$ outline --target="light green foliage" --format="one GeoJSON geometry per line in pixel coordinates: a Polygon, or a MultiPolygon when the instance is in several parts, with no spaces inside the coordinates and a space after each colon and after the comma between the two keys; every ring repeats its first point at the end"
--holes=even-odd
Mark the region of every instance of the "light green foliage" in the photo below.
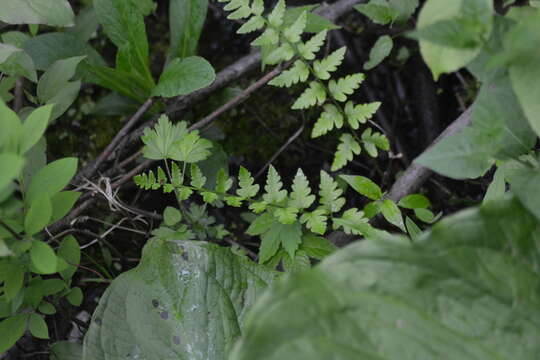
{"type": "Polygon", "coordinates": [[[344,122],[343,116],[339,110],[335,105],[331,104],[326,104],[323,111],[314,126],[311,135],[312,139],[326,134],[333,129],[336,128],[338,129],[342,127],[344,122]]]}
{"type": "Polygon", "coordinates": [[[168,54],[168,59],[180,58],[181,59],[196,55],[197,46],[205,20],[208,7],[208,0],[173,0],[169,2],[169,18],[171,42],[168,54]]]}
{"type": "Polygon", "coordinates": [[[338,101],[343,102],[347,100],[347,95],[353,94],[355,90],[359,88],[365,77],[361,72],[356,74],[348,75],[346,77],[338,79],[337,81],[333,80],[330,80],[329,85],[329,90],[333,98],[338,101]]]}
{"type": "Polygon", "coordinates": [[[350,124],[351,128],[355,130],[359,128],[359,124],[366,124],[367,120],[371,118],[379,108],[381,104],[380,102],[375,102],[367,104],[363,104],[355,105],[352,101],[348,101],[344,109],[348,123],[350,124]]]}
{"type": "Polygon", "coordinates": [[[292,186],[292,191],[290,195],[291,201],[287,204],[297,209],[303,209],[308,208],[312,205],[315,200],[315,196],[311,194],[311,189],[308,181],[301,169],[299,169],[294,179],[292,186]]]}
{"type": "Polygon", "coordinates": [[[300,60],[296,60],[292,67],[273,79],[267,84],[280,87],[289,87],[299,82],[304,82],[308,79],[309,75],[309,69],[305,63],[300,60]]]}
{"type": "Polygon", "coordinates": [[[342,208],[345,203],[345,199],[342,197],[343,191],[339,188],[337,184],[331,176],[322,170],[320,174],[321,178],[320,185],[319,189],[320,201],[322,208],[330,214],[337,212],[342,208]]]}
{"type": "Polygon", "coordinates": [[[281,178],[274,167],[270,165],[268,170],[268,174],[265,187],[264,188],[266,193],[263,196],[264,201],[269,204],[278,204],[284,200],[287,196],[287,190],[282,189],[283,185],[281,178]]]}
{"type": "Polygon", "coordinates": [[[340,139],[340,143],[337,148],[331,168],[332,171],[336,171],[344,167],[347,163],[353,159],[354,155],[359,155],[361,151],[361,147],[359,143],[355,139],[352,135],[346,133],[341,135],[340,139]]]}
{"type": "Polygon", "coordinates": [[[540,283],[537,266],[540,255],[535,244],[538,233],[538,221],[514,200],[506,200],[496,205],[464,211],[443,221],[413,244],[400,237],[375,237],[352,245],[325,259],[318,267],[301,274],[276,281],[269,292],[257,302],[247,316],[243,335],[229,358],[236,360],[251,359],[326,359],[337,356],[346,360],[370,358],[413,360],[420,358],[477,359],[535,359],[540,349],[536,340],[539,336],[537,289],[540,283]],[[315,324],[310,314],[320,314],[315,324]],[[523,330],[516,333],[516,326],[523,330]]]}
{"type": "Polygon", "coordinates": [[[319,82],[311,81],[309,86],[299,97],[292,106],[292,109],[306,109],[316,105],[322,105],[325,101],[327,97],[327,94],[323,86],[319,82]]]}
{"type": "Polygon", "coordinates": [[[368,236],[373,229],[368,223],[368,219],[365,217],[363,212],[355,208],[347,209],[340,218],[334,218],[333,222],[334,226],[334,229],[342,228],[346,234],[351,234],[368,236]]]}
{"type": "Polygon", "coordinates": [[[363,66],[365,70],[370,70],[374,68],[382,62],[386,58],[389,56],[393,48],[393,41],[391,37],[387,35],[385,35],[378,38],[376,42],[370,51],[369,59],[363,66]]]}
{"type": "Polygon", "coordinates": [[[321,60],[316,60],[313,64],[315,74],[319,79],[323,80],[327,80],[331,77],[330,73],[336,71],[343,61],[346,50],[346,47],[343,47],[333,52],[325,58],[321,60]]]}
{"type": "Polygon", "coordinates": [[[310,61],[315,59],[315,54],[319,51],[325,40],[327,35],[327,30],[323,30],[310,38],[308,41],[298,46],[299,54],[306,60],[310,61]]]}
{"type": "Polygon", "coordinates": [[[381,199],[383,195],[382,191],[379,186],[369,179],[365,177],[361,176],[342,175],[339,177],[349,184],[355,191],[373,200],[377,200],[381,199]]]}
{"type": "Polygon", "coordinates": [[[354,6],[354,8],[367,17],[375,23],[382,25],[392,24],[396,21],[406,21],[414,12],[419,3],[419,0],[371,0],[366,4],[359,4],[354,6]]]}
{"type": "Polygon", "coordinates": [[[240,166],[239,177],[239,184],[240,188],[236,191],[238,195],[244,198],[251,198],[257,195],[260,188],[258,184],[254,184],[254,179],[246,168],[240,166]]]}
{"type": "Polygon", "coordinates": [[[69,26],[73,25],[74,15],[72,8],[67,0],[3,0],[2,5],[2,10],[0,13],[0,20],[10,24],[42,24],[54,26],[69,26]]]}
{"type": "Polygon", "coordinates": [[[215,73],[213,67],[203,58],[197,56],[194,56],[183,59],[175,59],[170,62],[162,74],[157,85],[151,94],[155,96],[171,97],[188,94],[205,87],[211,84],[215,78],[215,73]]]}
{"type": "Polygon", "coordinates": [[[390,148],[389,142],[387,137],[380,133],[376,132],[372,132],[372,128],[368,128],[363,131],[361,138],[362,142],[367,153],[371,156],[375,158],[378,156],[378,148],[387,152],[390,148]]]}
{"type": "Polygon", "coordinates": [[[224,359],[243,329],[245,313],[276,275],[273,271],[234,254],[228,249],[200,241],[181,241],[152,239],[145,247],[141,262],[136,268],[121,275],[109,286],[100,301],[84,341],[84,359],[104,359],[118,357],[129,359],[163,359],[172,358],[189,360],[201,356],[208,359],[224,359]]]}

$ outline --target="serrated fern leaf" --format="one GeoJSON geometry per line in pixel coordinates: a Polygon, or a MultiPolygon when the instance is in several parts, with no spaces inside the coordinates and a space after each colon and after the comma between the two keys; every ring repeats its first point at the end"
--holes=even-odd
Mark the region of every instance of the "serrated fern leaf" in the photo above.
{"type": "Polygon", "coordinates": [[[246,22],[238,29],[237,33],[239,34],[243,34],[250,33],[254,31],[258,30],[264,27],[265,23],[263,17],[256,15],[255,15],[246,22]]]}
{"type": "Polygon", "coordinates": [[[332,171],[336,171],[344,167],[347,163],[353,159],[354,155],[359,155],[361,152],[361,148],[360,144],[356,141],[352,135],[348,134],[342,134],[340,138],[340,143],[335,154],[333,162],[331,168],[332,171]]]}
{"type": "Polygon", "coordinates": [[[253,46],[265,46],[274,45],[278,44],[279,40],[279,34],[276,30],[271,28],[267,28],[261,35],[251,42],[252,47],[253,46]]]}
{"type": "Polygon", "coordinates": [[[266,193],[263,196],[264,201],[270,204],[277,204],[284,200],[287,196],[287,191],[282,189],[283,184],[280,176],[274,167],[270,165],[268,172],[265,188],[266,193]]]}
{"type": "Polygon", "coordinates": [[[254,14],[258,16],[262,15],[264,11],[264,0],[254,0],[252,3],[251,7],[253,14],[254,14]]]}
{"type": "Polygon", "coordinates": [[[254,183],[254,179],[246,168],[240,166],[239,177],[239,189],[236,190],[237,194],[243,198],[251,198],[257,195],[259,189],[259,185],[254,183]]]}
{"type": "Polygon", "coordinates": [[[312,37],[305,43],[298,44],[298,50],[301,56],[305,59],[310,61],[315,59],[315,54],[319,51],[321,47],[324,43],[327,34],[327,30],[323,30],[312,37]]]}
{"type": "Polygon", "coordinates": [[[227,19],[234,20],[242,19],[250,17],[252,15],[252,11],[250,6],[248,5],[243,5],[237,9],[233,12],[227,16],[227,19]]]}
{"type": "Polygon", "coordinates": [[[321,209],[317,209],[311,212],[306,212],[300,217],[300,221],[302,224],[306,224],[306,227],[313,232],[322,235],[326,232],[327,224],[327,218],[325,210],[321,209]]]}
{"type": "Polygon", "coordinates": [[[313,67],[315,74],[319,79],[323,80],[327,80],[331,77],[330,73],[336,71],[343,61],[346,50],[346,47],[342,47],[332,53],[322,60],[318,60],[313,63],[313,67]]]}
{"type": "Polygon", "coordinates": [[[369,223],[363,212],[355,208],[351,208],[344,212],[341,218],[333,218],[334,229],[338,229],[341,227],[345,233],[349,234],[360,235],[368,236],[373,229],[369,223]]]}
{"type": "Polygon", "coordinates": [[[263,59],[266,64],[273,65],[277,64],[283,61],[287,61],[293,58],[295,54],[294,50],[289,43],[282,43],[279,47],[274,50],[263,59]]]}
{"type": "Polygon", "coordinates": [[[367,104],[354,105],[353,101],[349,101],[346,105],[344,110],[349,124],[355,130],[359,128],[359,124],[363,124],[367,122],[367,120],[371,118],[379,108],[381,104],[380,102],[375,102],[367,104]]]}
{"type": "Polygon", "coordinates": [[[324,171],[321,171],[321,177],[319,189],[320,203],[322,208],[328,213],[333,213],[338,211],[342,208],[345,203],[345,199],[341,196],[343,192],[338,186],[334,180],[329,174],[324,171]]]}
{"type": "Polygon", "coordinates": [[[143,148],[143,153],[144,157],[155,160],[168,159],[180,160],[180,154],[178,149],[175,145],[175,143],[187,134],[187,126],[185,122],[181,122],[175,125],[171,123],[166,115],[162,115],[153,129],[147,128],[144,130],[144,134],[141,139],[145,145],[143,148]]]}
{"type": "Polygon", "coordinates": [[[277,218],[280,223],[285,224],[291,224],[295,222],[297,218],[298,210],[297,208],[293,207],[287,207],[285,208],[279,208],[275,209],[273,215],[277,218]]]}
{"type": "Polygon", "coordinates": [[[213,145],[209,140],[202,138],[198,135],[198,131],[192,131],[183,137],[178,141],[176,143],[180,152],[180,157],[176,160],[185,162],[190,163],[195,163],[204,160],[209,157],[211,153],[209,150],[213,145]]]}
{"type": "Polygon", "coordinates": [[[292,191],[290,195],[290,200],[288,203],[288,207],[293,207],[297,209],[303,209],[308,208],[312,205],[315,200],[315,196],[311,194],[311,189],[307,178],[301,169],[299,169],[293,181],[292,187],[292,191]]]}
{"type": "Polygon", "coordinates": [[[228,177],[224,169],[222,167],[218,172],[216,176],[216,178],[215,191],[220,194],[225,194],[231,188],[233,183],[232,179],[228,177]]]}
{"type": "Polygon", "coordinates": [[[223,1],[219,0],[221,2],[229,2],[224,6],[224,10],[227,11],[233,11],[241,7],[245,6],[249,6],[249,0],[232,0],[228,1],[228,0],[223,1]]]}
{"type": "Polygon", "coordinates": [[[327,104],[324,106],[324,110],[315,124],[312,131],[311,137],[314,138],[321,136],[331,131],[335,127],[340,129],[343,125],[343,116],[337,107],[331,104],[327,104]]]}
{"type": "Polygon", "coordinates": [[[234,207],[238,207],[242,206],[243,197],[233,196],[225,196],[224,199],[225,203],[230,206],[234,207]]]}
{"type": "Polygon", "coordinates": [[[307,11],[303,11],[302,13],[290,27],[286,28],[283,32],[283,34],[288,41],[292,43],[297,43],[301,40],[301,36],[306,26],[307,18],[307,11]]]}
{"type": "Polygon", "coordinates": [[[191,164],[191,185],[195,188],[202,188],[205,184],[207,179],[204,176],[202,172],[198,166],[194,164],[191,164]]]}
{"type": "Polygon", "coordinates": [[[309,86],[299,97],[295,102],[292,107],[293,110],[301,109],[305,109],[311,107],[315,105],[320,105],[324,103],[326,99],[326,91],[322,85],[315,81],[312,81],[309,86]]]}
{"type": "Polygon", "coordinates": [[[282,87],[289,87],[294,84],[306,81],[309,76],[309,69],[304,62],[300,60],[296,60],[291,68],[283,72],[278,76],[271,80],[268,84],[273,86],[282,87]]]}
{"type": "Polygon", "coordinates": [[[286,9],[286,5],[284,0],[279,0],[278,2],[268,17],[268,21],[270,25],[276,28],[280,28],[283,23],[286,9]]]}
{"type": "Polygon", "coordinates": [[[144,173],[134,176],[134,178],[133,179],[136,185],[145,190],[151,190],[149,189],[155,190],[159,189],[162,185],[157,181],[155,176],[152,170],[151,169],[148,173],[144,173]]]}
{"type": "Polygon", "coordinates": [[[204,191],[199,194],[202,196],[204,202],[212,204],[210,203],[212,203],[217,200],[219,196],[216,193],[207,191],[204,191]]]}
{"type": "Polygon", "coordinates": [[[353,94],[354,90],[358,89],[360,85],[364,80],[364,76],[361,72],[356,74],[352,74],[345,77],[341,78],[336,81],[334,80],[330,80],[329,85],[329,89],[332,96],[338,101],[343,102],[347,100],[347,95],[353,94]]]}
{"type": "Polygon", "coordinates": [[[172,185],[177,186],[178,186],[182,185],[182,179],[183,181],[182,173],[179,167],[176,162],[172,162],[171,171],[171,181],[172,185]]]}
{"type": "Polygon", "coordinates": [[[363,142],[364,147],[370,156],[374,157],[374,158],[378,156],[378,152],[377,148],[382,149],[380,150],[388,151],[390,147],[389,142],[385,135],[377,132],[372,132],[372,128],[367,128],[363,133],[361,137],[363,142]]]}

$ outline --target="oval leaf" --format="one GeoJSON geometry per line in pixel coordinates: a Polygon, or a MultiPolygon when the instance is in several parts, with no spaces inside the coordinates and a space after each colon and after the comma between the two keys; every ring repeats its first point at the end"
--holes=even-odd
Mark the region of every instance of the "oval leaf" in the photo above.
{"type": "Polygon", "coordinates": [[[215,72],[212,66],[204,59],[200,57],[195,56],[182,59],[176,58],[169,64],[160,77],[158,85],[154,89],[152,94],[155,96],[170,97],[188,94],[210,85],[215,79],[215,72]]]}

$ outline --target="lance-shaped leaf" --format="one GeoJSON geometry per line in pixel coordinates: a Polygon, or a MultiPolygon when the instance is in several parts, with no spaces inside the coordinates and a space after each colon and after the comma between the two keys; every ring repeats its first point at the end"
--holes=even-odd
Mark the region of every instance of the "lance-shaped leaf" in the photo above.
{"type": "Polygon", "coordinates": [[[274,272],[232,253],[229,249],[198,241],[172,241],[153,239],[145,247],[141,262],[136,268],[117,277],[103,295],[95,312],[84,342],[84,359],[111,359],[116,358],[146,360],[161,359],[191,360],[196,358],[207,359],[224,359],[241,332],[245,313],[274,277],[274,272]]]}

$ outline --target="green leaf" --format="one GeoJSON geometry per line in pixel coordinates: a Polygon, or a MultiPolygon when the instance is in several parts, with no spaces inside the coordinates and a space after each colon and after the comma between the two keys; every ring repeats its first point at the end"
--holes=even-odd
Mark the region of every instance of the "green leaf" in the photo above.
{"type": "Polygon", "coordinates": [[[181,95],[185,95],[208,86],[214,82],[215,78],[215,72],[212,66],[204,58],[196,56],[192,56],[184,59],[174,59],[170,62],[161,75],[158,84],[152,92],[152,96],[160,96],[169,98],[181,95]]]}
{"type": "Polygon", "coordinates": [[[164,221],[165,225],[169,226],[173,226],[180,222],[182,218],[182,216],[181,212],[177,209],[173,207],[167,206],[164,211],[163,214],[164,221]]]}
{"type": "Polygon", "coordinates": [[[405,224],[407,231],[407,232],[413,241],[417,241],[420,237],[422,233],[422,231],[414,221],[407,216],[406,216],[405,220],[405,224]]]}
{"type": "Polygon", "coordinates": [[[383,216],[387,221],[394,225],[398,227],[405,232],[407,231],[404,224],[403,217],[400,210],[396,204],[390,199],[387,199],[382,201],[380,205],[380,209],[383,216]]]}
{"type": "Polygon", "coordinates": [[[78,158],[63,158],[50,163],[46,166],[38,171],[36,175],[32,178],[27,191],[25,201],[30,204],[31,204],[36,197],[41,194],[47,195],[50,198],[59,192],[68,185],[71,178],[76,174],[78,158]]]}
{"type": "Polygon", "coordinates": [[[312,205],[315,200],[315,196],[311,194],[311,189],[308,180],[301,169],[298,169],[297,173],[293,181],[292,187],[292,191],[290,195],[290,200],[287,205],[299,209],[304,209],[308,208],[312,205]]]}
{"type": "Polygon", "coordinates": [[[69,191],[64,191],[57,193],[51,197],[52,213],[51,218],[49,224],[55,223],[57,221],[61,219],[72,209],[74,205],[81,195],[81,192],[69,191]]]}
{"type": "Polygon", "coordinates": [[[108,37],[121,51],[125,51],[124,55],[127,55],[131,67],[130,71],[139,75],[148,84],[153,85],[153,81],[149,66],[149,54],[148,43],[144,20],[141,10],[133,0],[94,0],[94,7],[98,19],[108,37]]]}
{"type": "Polygon", "coordinates": [[[315,124],[312,131],[311,137],[314,138],[327,134],[330,131],[335,128],[340,129],[343,125],[344,122],[342,113],[340,111],[335,105],[331,104],[324,104],[324,110],[315,124]]]}
{"type": "Polygon", "coordinates": [[[41,241],[34,241],[30,250],[30,258],[35,269],[37,273],[42,274],[54,274],[57,270],[57,258],[55,254],[53,249],[46,243],[41,241]]]}
{"type": "Polygon", "coordinates": [[[230,360],[276,360],[280,359],[321,360],[336,358],[343,360],[374,359],[416,360],[421,359],[505,359],[536,360],[540,346],[535,340],[540,336],[537,289],[540,284],[540,274],[535,266],[540,256],[536,245],[538,221],[514,201],[503,201],[488,207],[467,210],[451,217],[434,226],[433,230],[412,244],[401,236],[373,238],[355,243],[323,260],[321,264],[306,272],[275,282],[271,289],[253,306],[246,319],[246,325],[237,346],[230,355],[230,360]],[[318,314],[317,321],[313,322],[313,314],[318,314]]]}
{"type": "Polygon", "coordinates": [[[334,229],[338,229],[341,227],[346,234],[350,234],[368,236],[372,233],[373,230],[363,212],[355,208],[347,209],[340,218],[333,218],[334,229]]]}
{"type": "Polygon", "coordinates": [[[117,277],[102,296],[84,340],[85,356],[92,359],[107,358],[144,359],[187,359],[200,356],[205,359],[222,359],[234,345],[244,325],[244,315],[276,275],[273,271],[234,254],[229,249],[198,241],[176,241],[152,240],[145,246],[141,262],[136,268],[117,277]]]}
{"type": "Polygon", "coordinates": [[[130,98],[137,101],[140,104],[144,103],[150,96],[154,85],[153,83],[149,83],[140,77],[139,75],[133,74],[121,69],[115,69],[104,66],[90,66],[86,68],[86,77],[88,81],[98,85],[117,92],[123,96],[130,98]],[[126,79],[130,79],[127,83],[126,79]]]}
{"type": "MultiPolygon", "coordinates": [[[[32,38],[25,42],[24,47],[25,52],[29,54],[35,64],[36,69],[45,71],[54,63],[59,60],[75,57],[86,56],[82,63],[97,66],[105,66],[106,64],[100,54],[88,44],[78,39],[75,35],[66,33],[50,32],[32,38]]],[[[77,68],[80,70],[84,67],[82,65],[77,68]]]]}
{"type": "Polygon", "coordinates": [[[44,134],[48,124],[52,109],[53,106],[47,105],[36,109],[28,116],[22,126],[21,133],[22,138],[19,143],[19,153],[24,154],[34,146],[44,134]]]}
{"type": "Polygon", "coordinates": [[[232,186],[233,182],[231,178],[228,177],[224,169],[222,168],[217,172],[215,191],[218,193],[223,194],[227,193],[232,186]]]}
{"type": "Polygon", "coordinates": [[[140,138],[145,145],[143,149],[143,156],[147,158],[156,160],[169,159],[180,161],[182,155],[179,150],[177,143],[187,135],[187,124],[183,121],[176,124],[172,124],[166,115],[161,115],[153,129],[147,128],[144,131],[144,135],[140,138]]]}
{"type": "Polygon", "coordinates": [[[191,172],[190,170],[191,176],[191,186],[195,187],[196,188],[203,188],[207,180],[202,173],[202,172],[199,167],[195,164],[191,164],[191,172]]]}
{"type": "Polygon", "coordinates": [[[285,224],[293,224],[297,219],[297,215],[299,211],[299,209],[291,206],[288,207],[275,209],[273,213],[274,215],[280,223],[285,224]]]}
{"type": "Polygon", "coordinates": [[[37,338],[42,339],[49,339],[49,335],[47,325],[45,321],[42,316],[39,315],[34,313],[29,315],[28,326],[29,329],[32,335],[37,338]]]}
{"type": "Polygon", "coordinates": [[[301,14],[305,11],[307,12],[307,17],[306,26],[303,32],[310,33],[318,33],[324,30],[331,30],[338,29],[341,27],[336,25],[329,20],[312,12],[313,9],[317,8],[317,5],[313,4],[314,5],[309,5],[290,7],[287,8],[285,13],[284,26],[289,26],[295,22],[301,14]]]}
{"type": "Polygon", "coordinates": [[[494,174],[493,179],[489,186],[483,199],[483,203],[490,201],[498,200],[502,200],[506,191],[505,171],[503,167],[498,167],[494,174]]]}
{"type": "Polygon", "coordinates": [[[256,235],[260,235],[264,233],[269,230],[275,221],[274,217],[269,213],[265,213],[255,218],[246,231],[246,233],[253,236],[256,235]]]}
{"type": "Polygon", "coordinates": [[[0,71],[12,76],[23,76],[34,82],[38,81],[35,69],[35,65],[31,57],[24,51],[12,45],[0,43],[0,71]]]}
{"type": "Polygon", "coordinates": [[[435,215],[429,210],[427,209],[417,208],[419,209],[414,209],[415,215],[417,218],[426,223],[433,223],[436,219],[435,215]]]}
{"type": "Polygon", "coordinates": [[[244,198],[251,198],[257,195],[260,188],[258,184],[254,184],[254,179],[249,171],[241,165],[239,172],[239,187],[236,192],[240,196],[244,198]]]}
{"type": "Polygon", "coordinates": [[[362,176],[340,175],[340,178],[346,182],[356,191],[372,200],[378,200],[382,198],[383,194],[381,188],[371,180],[367,178],[362,176]]]}
{"type": "Polygon", "coordinates": [[[374,102],[372,103],[355,105],[352,101],[348,101],[345,106],[344,110],[348,121],[351,127],[355,130],[359,128],[359,124],[365,124],[375,113],[379,108],[382,104],[379,102],[374,102]]]}
{"type": "Polygon", "coordinates": [[[388,139],[383,134],[376,132],[372,133],[372,129],[367,127],[362,134],[361,139],[362,137],[362,142],[367,153],[371,156],[375,158],[378,156],[378,152],[377,148],[382,150],[387,151],[391,148],[390,147],[388,139]]]}
{"type": "Polygon", "coordinates": [[[83,293],[81,289],[77,287],[73,288],[72,288],[70,292],[66,295],[66,299],[68,300],[70,304],[77,307],[81,305],[83,300],[83,293]]]}
{"type": "Polygon", "coordinates": [[[27,314],[19,314],[0,321],[0,333],[4,335],[0,337],[0,353],[3,353],[9,349],[23,336],[26,329],[27,314]]]}
{"type": "Polygon", "coordinates": [[[320,201],[321,207],[326,210],[329,214],[337,212],[342,208],[345,203],[345,199],[341,196],[343,192],[338,186],[332,177],[324,171],[321,171],[320,176],[321,180],[320,181],[319,191],[320,201]]]}
{"type": "Polygon", "coordinates": [[[304,271],[311,267],[311,263],[307,254],[304,251],[300,250],[295,253],[294,258],[292,258],[286,254],[284,254],[282,263],[285,271],[292,274],[304,271]]]}
{"type": "Polygon", "coordinates": [[[180,151],[181,156],[176,160],[185,162],[190,163],[194,163],[202,161],[208,158],[211,153],[209,149],[211,149],[213,145],[212,142],[206,139],[202,138],[198,135],[198,131],[191,131],[186,135],[178,142],[178,146],[180,151]]]}
{"type": "Polygon", "coordinates": [[[333,79],[329,81],[329,89],[332,97],[338,101],[343,102],[347,100],[347,95],[353,94],[355,90],[359,88],[365,77],[361,72],[356,74],[348,75],[335,81],[333,79]]]}
{"type": "Polygon", "coordinates": [[[51,345],[50,352],[51,360],[79,360],[83,358],[83,349],[81,344],[68,341],[58,341],[51,345]]]}
{"type": "Polygon", "coordinates": [[[309,86],[299,97],[291,107],[293,110],[304,109],[317,105],[320,105],[324,103],[327,97],[326,91],[324,87],[319,83],[315,81],[311,81],[309,86]]]}
{"type": "MultiPolygon", "coordinates": [[[[466,65],[478,55],[480,51],[480,47],[468,49],[460,49],[450,46],[439,45],[428,41],[420,41],[420,48],[422,55],[432,72],[436,81],[442,73],[450,73],[455,71],[466,65]]],[[[475,0],[473,1],[461,0],[449,2],[444,0],[429,0],[424,5],[419,15],[417,29],[420,30],[440,21],[450,20],[454,19],[463,13],[463,8],[467,6],[467,3],[480,4],[484,7],[483,15],[491,16],[493,12],[492,1],[488,0],[475,0]]],[[[488,38],[491,30],[491,18],[484,22],[486,27],[483,37],[488,38]]]]}
{"type": "Polygon", "coordinates": [[[355,9],[367,17],[372,21],[377,24],[386,25],[396,20],[399,15],[398,11],[392,7],[390,5],[387,1],[383,0],[372,0],[366,4],[358,4],[354,6],[355,9]]]}
{"type": "Polygon", "coordinates": [[[346,133],[341,135],[340,139],[340,143],[337,148],[331,168],[332,171],[336,171],[342,168],[355,157],[353,156],[361,154],[361,148],[359,143],[355,139],[352,135],[346,133]]]}
{"type": "Polygon", "coordinates": [[[309,69],[305,63],[300,60],[296,60],[291,68],[282,72],[280,75],[271,80],[268,84],[273,86],[282,87],[289,87],[299,82],[304,82],[308,79],[309,75],[309,69]]]}
{"type": "Polygon", "coordinates": [[[270,204],[277,204],[284,200],[287,196],[287,190],[283,189],[282,190],[283,184],[280,176],[274,167],[270,164],[268,171],[265,188],[264,188],[266,193],[263,196],[264,201],[270,204]]]}
{"type": "Polygon", "coordinates": [[[301,40],[301,36],[303,33],[306,26],[307,20],[307,11],[303,11],[297,18],[292,25],[288,27],[283,30],[283,36],[291,43],[297,43],[301,40]]]}
{"type": "Polygon", "coordinates": [[[24,163],[24,158],[18,155],[9,153],[0,153],[0,162],[2,165],[2,170],[0,173],[0,190],[2,190],[11,183],[11,181],[17,177],[23,169],[24,163]]]}
{"type": "Polygon", "coordinates": [[[305,224],[308,229],[317,234],[323,235],[326,231],[327,225],[327,220],[326,211],[322,209],[317,209],[311,212],[305,212],[301,215],[300,219],[300,223],[305,224]]]}
{"type": "Polygon", "coordinates": [[[17,114],[12,110],[2,101],[0,101],[0,124],[3,130],[0,134],[0,147],[2,147],[4,152],[11,152],[16,153],[18,150],[18,144],[23,135],[22,132],[22,125],[17,114]]]}
{"type": "Polygon", "coordinates": [[[342,47],[335,51],[322,60],[317,60],[313,63],[313,67],[315,74],[319,79],[323,80],[327,80],[331,77],[330,73],[336,71],[343,61],[346,51],[346,47],[342,47]]]}
{"type": "Polygon", "coordinates": [[[73,26],[74,14],[68,1],[66,0],[3,0],[2,11],[0,14],[0,20],[10,24],[43,24],[53,26],[73,26]]]}
{"type": "Polygon", "coordinates": [[[47,315],[52,315],[56,313],[56,311],[55,307],[51,304],[47,302],[42,302],[42,303],[39,307],[39,311],[44,314],[47,315]]]}
{"type": "Polygon", "coordinates": [[[66,32],[73,35],[82,42],[86,42],[91,39],[96,32],[98,28],[99,24],[93,6],[87,6],[79,10],[79,11],[75,18],[75,25],[67,29],[66,28],[66,32]]]}
{"type": "Polygon", "coordinates": [[[321,260],[332,253],[339,249],[332,243],[325,238],[320,236],[316,236],[312,234],[308,234],[303,237],[302,241],[301,250],[306,252],[308,256],[316,259],[321,260]]]}
{"type": "Polygon", "coordinates": [[[300,223],[284,224],[278,222],[274,222],[266,232],[261,235],[261,246],[259,252],[259,263],[262,264],[269,260],[277,251],[280,245],[282,246],[290,257],[293,257],[301,242],[302,231],[300,223]]]}
{"type": "Polygon", "coordinates": [[[323,30],[318,33],[310,38],[307,42],[303,44],[301,42],[298,46],[298,50],[301,56],[306,60],[310,61],[315,59],[315,54],[319,51],[321,47],[324,43],[327,34],[327,30],[323,30]]]}
{"type": "Polygon", "coordinates": [[[7,301],[11,301],[16,297],[23,286],[24,282],[25,269],[21,265],[14,262],[9,262],[11,263],[6,263],[6,274],[10,274],[3,279],[4,283],[3,289],[5,298],[7,301]]]}
{"type": "Polygon", "coordinates": [[[397,205],[403,208],[409,209],[426,208],[430,207],[432,205],[431,204],[428,198],[423,195],[419,194],[412,194],[404,197],[400,199],[397,205]]]}
{"type": "Polygon", "coordinates": [[[197,46],[206,17],[208,6],[208,0],[173,0],[169,2],[169,17],[171,44],[168,53],[168,59],[180,58],[180,59],[196,55],[197,46]]]}
{"type": "Polygon", "coordinates": [[[525,208],[526,208],[540,219],[540,172],[538,168],[533,169],[525,168],[526,169],[515,170],[509,174],[509,180],[512,192],[517,196],[525,208]]]}
{"type": "Polygon", "coordinates": [[[370,70],[374,68],[382,62],[386,58],[389,56],[393,48],[393,41],[391,37],[387,35],[382,35],[384,36],[379,37],[373,47],[371,48],[369,56],[369,60],[364,64],[363,68],[366,70],[370,70]]]}
{"type": "Polygon", "coordinates": [[[283,0],[279,0],[278,2],[271,12],[268,17],[268,21],[270,25],[276,28],[280,28],[283,23],[286,7],[285,1],[283,0]]]}
{"type": "Polygon", "coordinates": [[[264,27],[265,23],[264,20],[265,19],[261,16],[256,15],[252,17],[247,21],[238,29],[237,33],[240,34],[244,34],[256,31],[264,27]]]}
{"type": "Polygon", "coordinates": [[[39,232],[45,228],[49,224],[52,214],[52,206],[51,201],[48,195],[44,193],[41,193],[36,196],[30,204],[30,206],[24,220],[24,224],[25,232],[30,236],[35,234],[39,232]]]}
{"type": "Polygon", "coordinates": [[[81,255],[80,247],[75,237],[71,235],[67,235],[61,242],[57,252],[59,257],[64,260],[68,265],[68,267],[60,272],[61,277],[66,280],[71,278],[77,270],[77,266],[80,263],[81,255]]]}

